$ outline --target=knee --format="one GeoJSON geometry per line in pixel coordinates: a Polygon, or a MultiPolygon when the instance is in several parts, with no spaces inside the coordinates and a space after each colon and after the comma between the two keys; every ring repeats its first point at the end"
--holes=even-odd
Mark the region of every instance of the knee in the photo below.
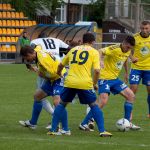
{"type": "Polygon", "coordinates": [[[135,94],[131,91],[127,98],[132,104],[135,100],[135,94]]]}
{"type": "Polygon", "coordinates": [[[39,93],[35,92],[34,96],[34,100],[39,101],[41,100],[41,95],[39,93]]]}
{"type": "Polygon", "coordinates": [[[102,108],[107,104],[108,98],[107,96],[103,95],[100,97],[99,107],[102,108]]]}
{"type": "Polygon", "coordinates": [[[54,106],[57,106],[60,102],[60,96],[55,96],[53,99],[54,106]]]}

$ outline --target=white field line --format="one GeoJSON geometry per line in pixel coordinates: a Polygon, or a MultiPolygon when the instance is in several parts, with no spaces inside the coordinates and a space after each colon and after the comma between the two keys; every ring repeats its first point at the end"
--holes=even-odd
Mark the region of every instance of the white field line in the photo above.
{"type": "MultiPolygon", "coordinates": [[[[141,147],[150,147],[150,145],[146,144],[125,144],[127,143],[122,144],[110,142],[98,142],[94,141],[96,142],[92,141],[78,141],[68,140],[70,139],[63,140],[63,138],[60,140],[60,139],[54,142],[59,143],[60,143],[64,142],[62,143],[75,144],[92,144],[107,145],[122,146],[126,146],[141,147]]],[[[48,141],[46,142],[51,142],[51,138],[49,136],[49,140],[48,138],[19,138],[6,136],[4,137],[0,137],[0,140],[13,140],[17,141],[15,140],[26,141],[42,141],[40,142],[44,141],[42,142],[48,141]]],[[[61,136],[60,137],[64,137],[62,136],[61,136]]],[[[101,138],[100,136],[99,138],[101,138]]]]}

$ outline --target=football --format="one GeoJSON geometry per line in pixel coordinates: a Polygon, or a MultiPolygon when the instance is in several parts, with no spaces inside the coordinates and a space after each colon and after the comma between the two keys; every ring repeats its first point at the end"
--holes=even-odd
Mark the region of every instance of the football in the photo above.
{"type": "Polygon", "coordinates": [[[130,123],[127,119],[123,118],[119,119],[116,123],[116,126],[119,131],[129,131],[130,127],[130,123]]]}

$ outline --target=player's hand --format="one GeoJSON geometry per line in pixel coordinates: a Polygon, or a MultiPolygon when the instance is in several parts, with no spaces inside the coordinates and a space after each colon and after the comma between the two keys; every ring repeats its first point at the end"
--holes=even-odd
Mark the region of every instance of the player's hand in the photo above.
{"type": "Polygon", "coordinates": [[[63,78],[63,74],[62,76],[61,72],[57,72],[58,75],[62,78],[63,78]]]}
{"type": "Polygon", "coordinates": [[[124,77],[124,81],[127,85],[129,77],[127,73],[125,73],[124,77]]]}
{"type": "Polygon", "coordinates": [[[44,74],[41,72],[37,72],[40,77],[45,78],[44,74]]]}
{"type": "Polygon", "coordinates": [[[35,66],[31,68],[31,71],[36,72],[38,72],[40,70],[35,66]]]}
{"type": "Polygon", "coordinates": [[[93,85],[95,91],[99,90],[98,89],[98,86],[97,85],[93,85]]]}
{"type": "Polygon", "coordinates": [[[134,57],[131,59],[132,64],[133,63],[134,63],[138,62],[138,58],[134,57]]]}

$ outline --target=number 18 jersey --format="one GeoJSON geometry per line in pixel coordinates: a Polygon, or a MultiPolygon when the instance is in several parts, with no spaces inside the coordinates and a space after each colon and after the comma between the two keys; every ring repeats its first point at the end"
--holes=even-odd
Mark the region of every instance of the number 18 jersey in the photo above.
{"type": "Polygon", "coordinates": [[[88,45],[80,45],[82,46],[77,46],[70,50],[68,54],[66,55],[62,61],[62,63],[65,67],[65,65],[69,65],[69,69],[68,74],[66,78],[64,83],[64,87],[74,88],[79,89],[85,89],[85,90],[89,89],[93,89],[92,71],[92,67],[94,69],[100,69],[100,65],[99,54],[97,50],[88,45]]]}
{"type": "Polygon", "coordinates": [[[70,46],[68,45],[61,40],[59,39],[49,37],[47,38],[38,38],[31,41],[31,46],[32,44],[39,45],[40,45],[44,51],[49,53],[54,56],[57,60],[61,60],[60,55],[60,48],[64,48],[66,49],[70,46]]]}

